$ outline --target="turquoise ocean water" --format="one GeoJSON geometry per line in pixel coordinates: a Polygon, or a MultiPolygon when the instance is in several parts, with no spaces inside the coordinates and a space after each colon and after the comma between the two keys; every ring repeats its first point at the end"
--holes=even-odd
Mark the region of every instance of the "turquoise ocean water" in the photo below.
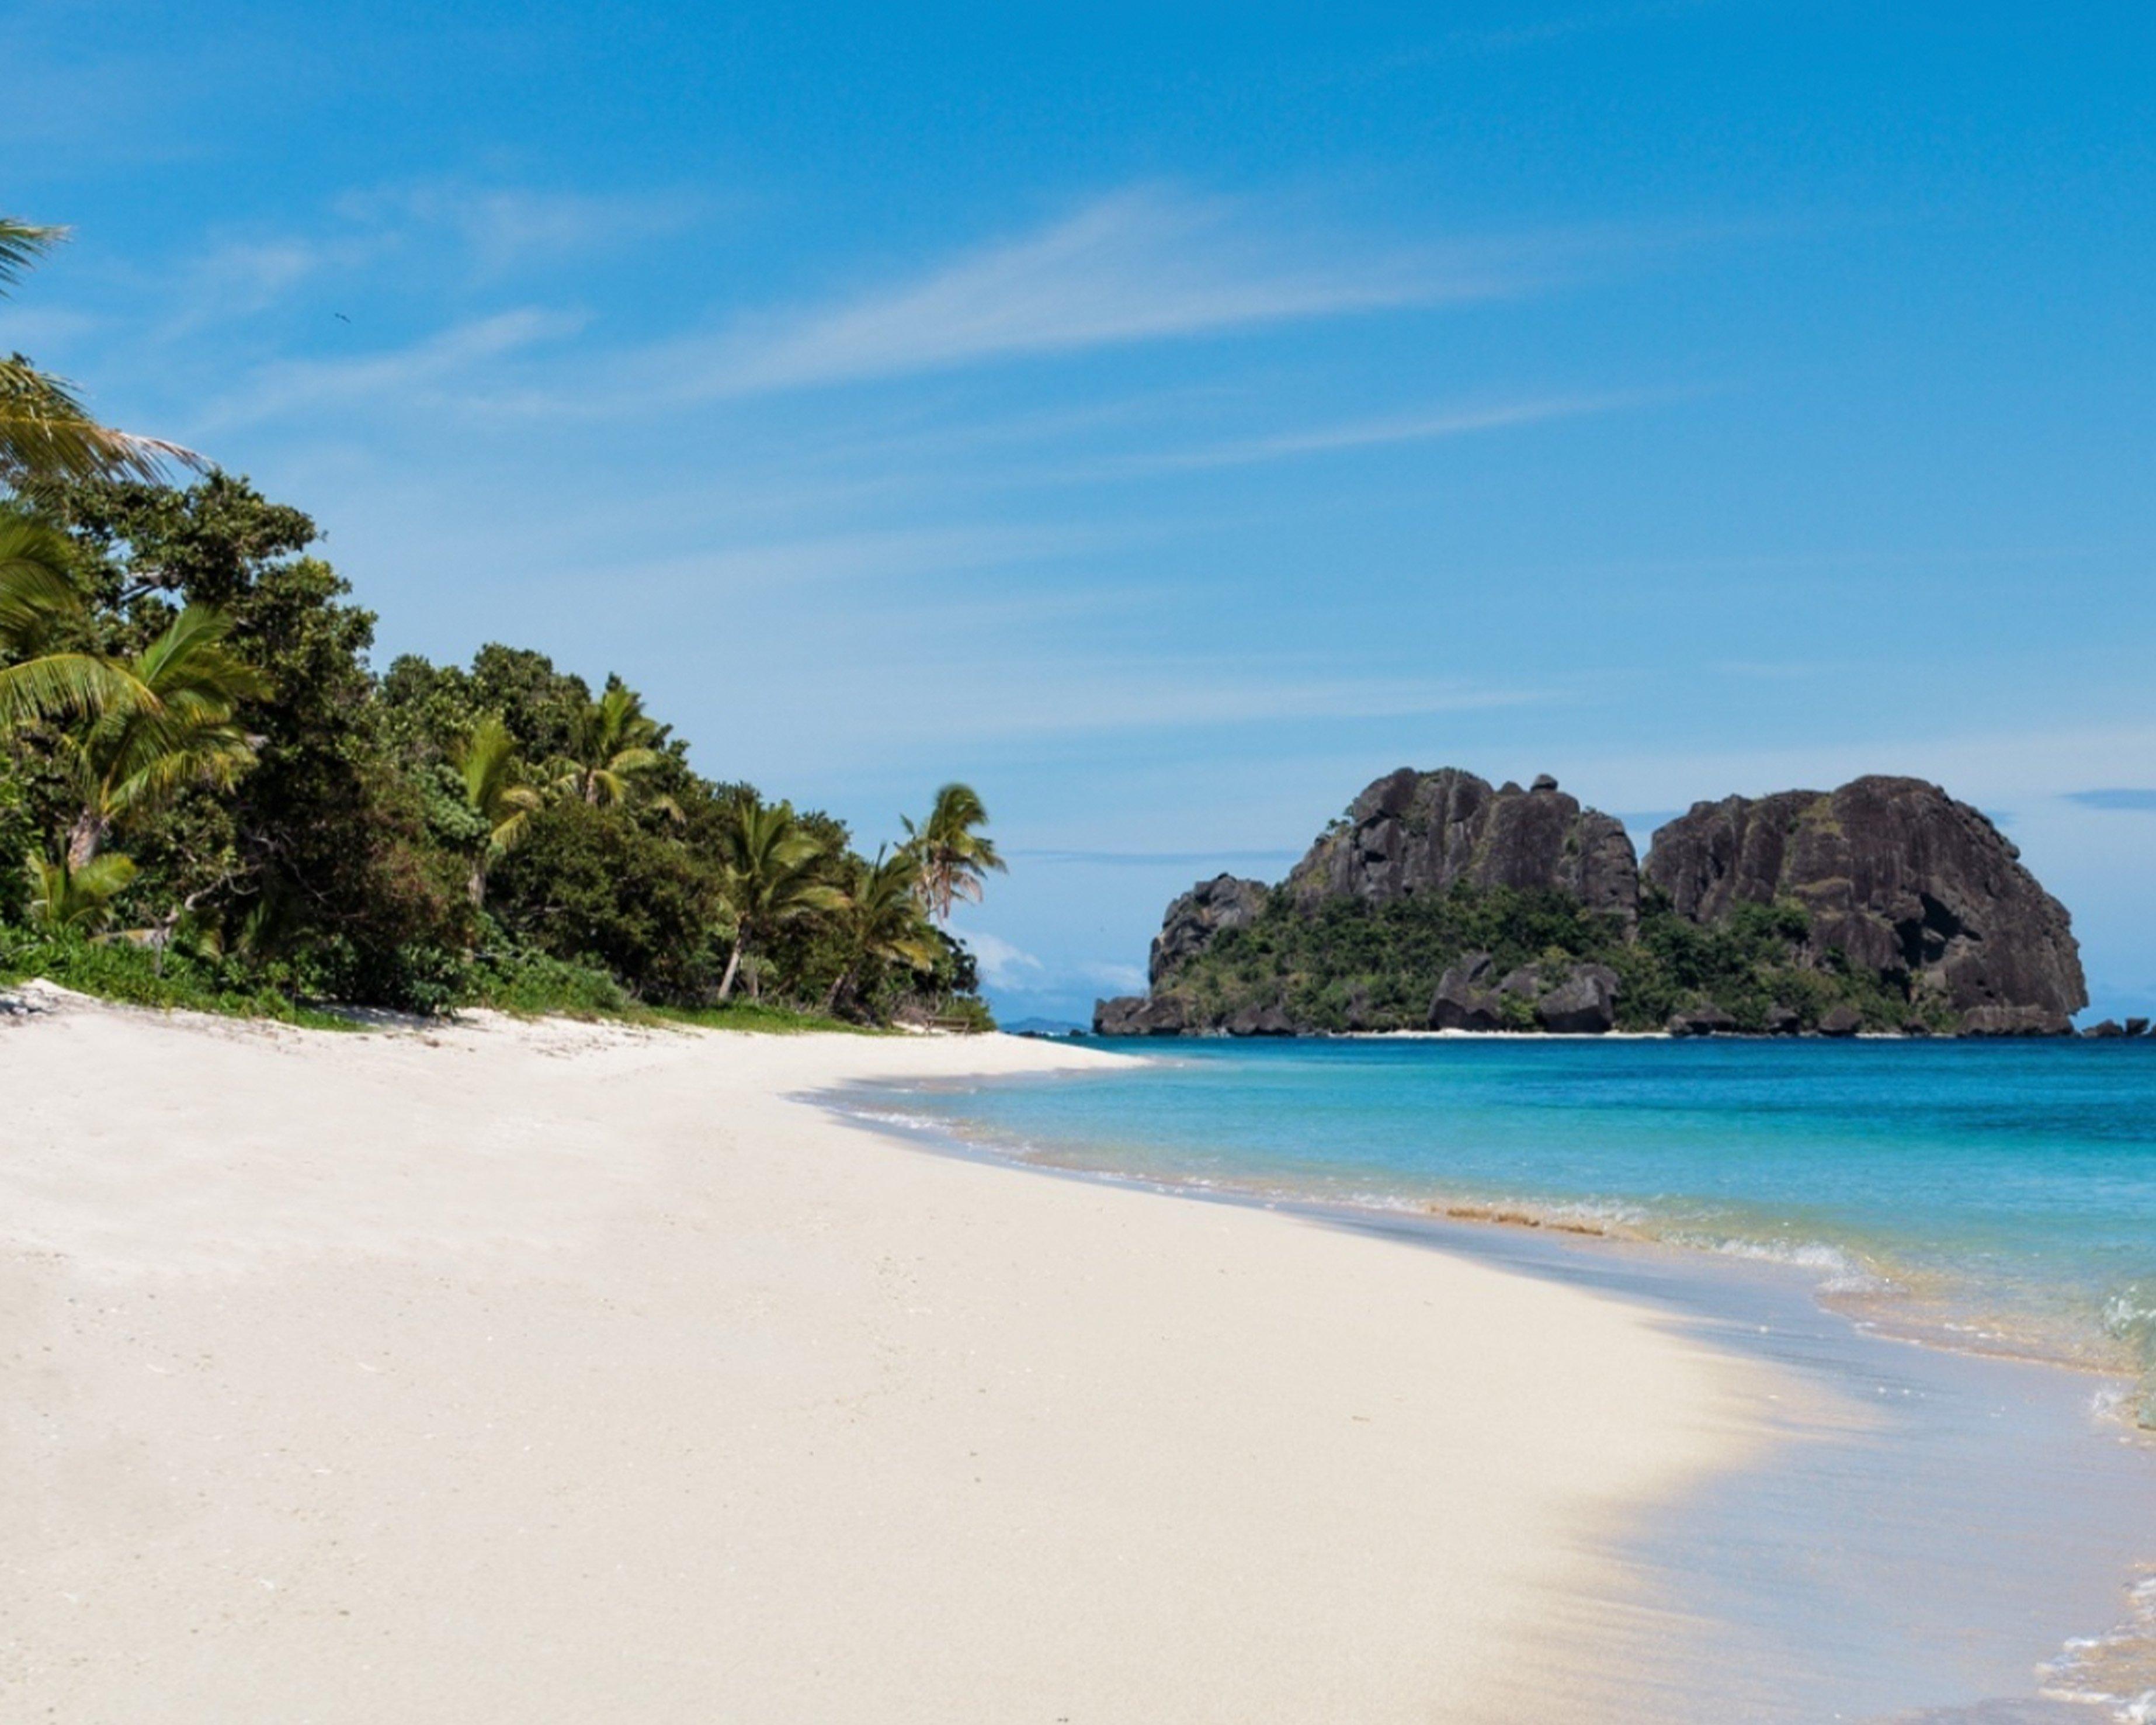
{"type": "Polygon", "coordinates": [[[1270,1198],[1531,1218],[1810,1268],[1825,1299],[1869,1323],[1965,1347],[2114,1368],[2138,1376],[2143,1417],[2156,1420],[2156,1037],[2129,1042],[1790,1041],[1450,1038],[1101,1044],[1149,1055],[1147,1065],[1081,1081],[1003,1082],[909,1096],[903,1106],[974,1142],[1026,1160],[1270,1198]]]}
{"type": "Polygon", "coordinates": [[[1630,1675],[1584,1716],[1619,1724],[2148,1725],[2156,1720],[2156,1446],[2112,1417],[2132,1410],[2156,1423],[2156,1041],[2009,1043],[1450,1038],[1100,1044],[1145,1056],[1142,1063],[1066,1078],[875,1087],[830,1098],[841,1110],[928,1142],[1042,1166],[1306,1209],[1313,1221],[1458,1250],[1645,1303],[1693,1334],[1763,1357],[1854,1419],[1796,1423],[1763,1463],[1721,1479],[1621,1539],[1611,1553],[1650,1604],[1636,1634],[1580,1600],[1564,1641],[1630,1675]]]}

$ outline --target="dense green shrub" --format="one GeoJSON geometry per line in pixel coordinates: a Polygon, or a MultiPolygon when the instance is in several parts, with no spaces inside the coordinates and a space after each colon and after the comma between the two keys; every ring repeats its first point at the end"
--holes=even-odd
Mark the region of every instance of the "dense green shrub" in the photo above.
{"type": "Polygon", "coordinates": [[[505,925],[532,946],[559,960],[601,964],[653,1000],[686,1003],[701,999],[716,982],[717,958],[712,936],[719,915],[719,881],[684,846],[648,830],[628,811],[565,801],[536,814],[522,841],[500,865],[493,877],[491,904],[505,925]]]}
{"type": "MultiPolygon", "coordinates": [[[[65,939],[35,930],[24,885],[27,857],[59,858],[84,804],[80,723],[64,716],[18,724],[0,737],[0,917],[12,965],[146,1003],[331,1000],[431,1014],[480,1001],[512,1010],[619,1011],[636,1002],[698,1005],[713,996],[735,932],[723,838],[760,800],[748,786],[706,780],[690,768],[687,748],[616,679],[594,688],[532,651],[490,643],[464,668],[403,656],[378,678],[367,664],[376,623],[327,562],[309,554],[314,523],[228,475],[181,490],[135,483],[43,485],[28,500],[63,532],[82,603],[43,625],[36,651],[65,650],[118,660],[139,653],[187,606],[217,608],[248,681],[228,716],[252,757],[222,784],[186,775],[116,815],[102,843],[135,865],[131,880],[65,939]],[[474,737],[507,736],[504,774],[484,796],[467,774],[474,737]]],[[[919,936],[938,956],[919,973],[854,950],[836,911],[788,922],[756,946],[750,973],[773,1008],[814,1008],[843,993],[844,1011],[870,1019],[952,1009],[978,988],[969,955],[930,926],[923,910],[919,936]]],[[[810,810],[790,818],[820,849],[811,870],[823,903],[853,877],[850,836],[842,824],[810,810]]]]}
{"type": "MultiPolygon", "coordinates": [[[[1897,1029],[1913,1020],[1949,1029],[1952,1017],[1933,1003],[1912,998],[1893,978],[1845,963],[1808,963],[1804,956],[1810,916],[1799,904],[1739,905],[1724,924],[1705,926],[1679,917],[1663,896],[1650,892],[1632,931],[1618,917],[1591,912],[1568,893],[1461,886],[1444,893],[1408,896],[1382,905],[1332,897],[1307,910],[1278,889],[1255,923],[1222,932],[1173,978],[1173,990],[1191,1002],[1202,1022],[1219,1022],[1245,1007],[1282,1004],[1296,1022],[1320,1030],[1418,1029],[1426,1022],[1432,996],[1445,970],[1470,952],[1489,952],[1498,976],[1527,964],[1588,961],[1609,966],[1618,975],[1617,1019],[1622,1029],[1659,1029],[1677,1012],[1709,1008],[1728,1013],[1742,1029],[1764,1030],[1776,1010],[1792,1011],[1807,1029],[1838,1005],[1856,1007],[1866,1029],[1897,1029]]],[[[1532,1029],[1532,1005],[1522,997],[1500,1003],[1511,1029],[1532,1029]]]]}

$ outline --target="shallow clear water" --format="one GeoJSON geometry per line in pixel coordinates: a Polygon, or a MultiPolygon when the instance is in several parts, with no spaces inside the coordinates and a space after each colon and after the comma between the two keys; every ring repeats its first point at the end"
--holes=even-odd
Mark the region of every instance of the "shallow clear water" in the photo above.
{"type": "Polygon", "coordinates": [[[1828,1296],[1873,1322],[1998,1351],[2059,1357],[2148,1374],[2156,1363],[2156,1037],[2131,1042],[1709,1041],[1465,1039],[1122,1045],[1160,1058],[1144,1067],[1072,1083],[1011,1082],[911,1096],[906,1106],[1034,1160],[1317,1201],[1507,1214],[1815,1266],[1828,1296]]]}
{"type": "MultiPolygon", "coordinates": [[[[2156,1722],[2156,1445],[2105,1414],[2108,1383],[2156,1378],[2156,1044],[1802,1043],[1455,1039],[1127,1045],[1148,1064],[1076,1079],[886,1088],[836,1099],[847,1111],[994,1156],[1292,1206],[1313,1219],[1464,1251],[1649,1304],[1702,1338],[1766,1358],[1807,1391],[1768,1461],[1722,1478],[1622,1538],[1614,1552],[1634,1592],[1553,1601],[1591,1700],[1569,1714],[1624,1725],[1804,1725],[1835,1719],[1900,1725],[2156,1722]],[[2120,1368],[2123,1381],[2059,1370],[2042,1359],[2120,1368]],[[1474,1226],[1457,1217],[1535,1220],[1534,1228],[1474,1226]],[[1625,1681],[1599,1693],[1591,1673],[1607,1666],[1625,1681]]],[[[1549,1673],[1522,1673],[1517,1717],[1543,1717],[1549,1673]]]]}

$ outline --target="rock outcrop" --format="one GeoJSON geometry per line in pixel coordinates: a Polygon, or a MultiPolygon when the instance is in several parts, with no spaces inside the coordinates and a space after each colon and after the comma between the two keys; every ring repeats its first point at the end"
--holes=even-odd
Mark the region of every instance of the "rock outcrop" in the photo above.
{"type": "Polygon", "coordinates": [[[1609,967],[1591,963],[1538,963],[1520,967],[1497,979],[1491,953],[1469,953],[1444,973],[1431,1002],[1427,1023],[1432,1029],[1484,1031],[1532,1027],[1553,1034],[1604,1034],[1614,1027],[1619,978],[1609,967]],[[1523,1005],[1507,1009],[1512,1000],[1523,1005]]]}
{"type": "Polygon", "coordinates": [[[1467,954],[1442,974],[1428,1014],[1428,1028],[1438,1030],[1493,1031],[1502,1028],[1502,1003],[1497,990],[1492,957],[1487,952],[1467,954]]]}
{"type": "Polygon", "coordinates": [[[1096,1001],[1093,1018],[1093,1033],[1100,1036],[1148,1036],[1179,1035],[1192,1028],[1184,1004],[1178,996],[1169,995],[1121,997],[1096,1001]]]}
{"type": "Polygon", "coordinates": [[[1106,1035],[1254,1034],[1411,1028],[1593,1033],[1661,1027],[1681,1035],[1953,1032],[1985,1036],[2062,1034],[2087,998],[2068,915],[2021,865],[2016,850],[1981,813],[1918,779],[1866,777],[1831,792],[1798,791],[1699,803],[1660,830],[1642,868],[1621,824],[1568,796],[1546,774],[1525,790],[1450,768],[1427,773],[1404,769],[1373,782],[1318,839],[1280,888],[1222,873],[1172,903],[1150,953],[1150,996],[1099,1002],[1094,1028],[1106,1035]],[[1584,919],[1543,894],[1567,896],[1594,916],[1584,919]],[[1711,942],[1671,923],[1717,931],[1711,942]],[[1256,945],[1226,937],[1260,929],[1256,945]]]}
{"type": "Polygon", "coordinates": [[[1270,889],[1263,883],[1224,874],[1199,884],[1172,902],[1164,917],[1162,929],[1151,945],[1148,969],[1148,983],[1156,988],[1224,931],[1247,926],[1256,920],[1270,899],[1270,889]]]}
{"type": "MultiPolygon", "coordinates": [[[[1576,963],[1564,968],[1562,977],[1551,983],[1537,974],[1543,986],[1535,1003],[1536,1021],[1543,1030],[1554,1034],[1604,1034],[1614,1028],[1618,979],[1614,971],[1599,964],[1576,963]]],[[[1548,967],[1541,966],[1537,973],[1548,972],[1548,967]]]]}
{"type": "Polygon", "coordinates": [[[1852,964],[1905,980],[1912,993],[1932,995],[1961,1014],[1964,1029],[1981,1034],[2060,1034],[2088,999],[2067,912],[2020,863],[2018,851],[1981,813],[1922,780],[1868,776],[1831,793],[1794,792],[1700,803],[1656,833],[1643,871],[1683,917],[1708,925],[1727,920],[1738,906],[1789,901],[1802,906],[1811,919],[1805,945],[1811,963],[1823,965],[1837,949],[1852,964]]]}
{"type": "Polygon", "coordinates": [[[1298,904],[1311,908],[1329,896],[1350,896],[1379,904],[1414,892],[1443,892],[1459,881],[1481,887],[1556,890],[1571,893],[1592,911],[1613,913],[1630,921],[1636,916],[1639,887],[1636,855],[1621,822],[1579,803],[1544,774],[1527,791],[1512,783],[1496,789],[1474,774],[1450,768],[1424,774],[1404,768],[1368,786],[1292,870],[1286,884],[1298,904]]]}

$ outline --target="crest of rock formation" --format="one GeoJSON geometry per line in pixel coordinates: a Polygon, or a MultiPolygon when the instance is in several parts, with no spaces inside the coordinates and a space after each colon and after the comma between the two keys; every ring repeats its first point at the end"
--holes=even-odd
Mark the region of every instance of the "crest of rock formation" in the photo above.
{"type": "Polygon", "coordinates": [[[1526,792],[1511,783],[1498,789],[1472,773],[1450,768],[1424,774],[1404,768],[1368,786],[1291,873],[1286,885],[1306,907],[1332,896],[1353,896],[1379,904],[1412,892],[1443,892],[1455,885],[1568,891],[1592,911],[1635,917],[1639,864],[1622,823],[1581,804],[1544,774],[1526,792]]]}
{"type": "Polygon", "coordinates": [[[1806,945],[1815,963],[1839,947],[1851,962],[1936,992],[1963,1014],[1965,1029],[1981,1034],[2059,1032],[2088,999],[2068,913],[2020,862],[2018,851],[1979,811],[1915,778],[1863,777],[1830,793],[1803,791],[1699,803],[1654,834],[1644,874],[1686,919],[1709,925],[1726,920],[1737,904],[1800,903],[1812,919],[1806,945]]]}
{"type": "Polygon", "coordinates": [[[1199,883],[1170,904],[1161,930],[1152,943],[1148,969],[1148,981],[1155,986],[1204,947],[1217,933],[1229,928],[1245,927],[1256,920],[1269,900],[1270,889],[1262,883],[1222,874],[1211,880],[1199,883]]]}

